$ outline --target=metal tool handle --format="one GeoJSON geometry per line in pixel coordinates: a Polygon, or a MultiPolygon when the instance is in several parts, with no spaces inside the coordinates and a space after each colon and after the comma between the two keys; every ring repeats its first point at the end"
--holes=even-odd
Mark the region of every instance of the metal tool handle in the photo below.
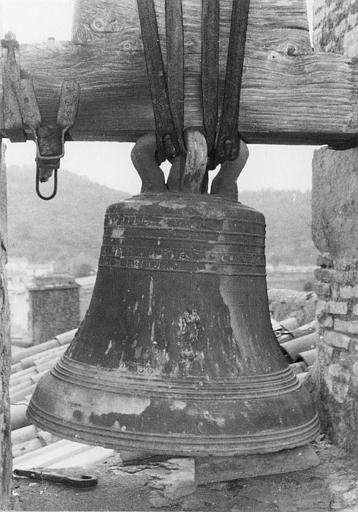
{"type": "Polygon", "coordinates": [[[56,483],[59,483],[79,488],[88,488],[96,486],[99,480],[95,477],[87,475],[81,475],[77,477],[71,477],[51,472],[46,472],[35,470],[13,469],[13,477],[24,477],[42,481],[48,481],[56,483]]]}

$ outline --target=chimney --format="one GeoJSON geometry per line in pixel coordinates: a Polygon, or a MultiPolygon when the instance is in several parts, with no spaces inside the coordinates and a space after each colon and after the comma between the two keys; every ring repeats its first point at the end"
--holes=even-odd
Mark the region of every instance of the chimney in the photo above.
{"type": "Polygon", "coordinates": [[[79,286],[71,276],[56,274],[46,276],[36,277],[33,283],[29,288],[30,318],[29,320],[30,334],[32,341],[32,346],[49,340],[59,334],[78,327],[80,322],[79,286]]]}

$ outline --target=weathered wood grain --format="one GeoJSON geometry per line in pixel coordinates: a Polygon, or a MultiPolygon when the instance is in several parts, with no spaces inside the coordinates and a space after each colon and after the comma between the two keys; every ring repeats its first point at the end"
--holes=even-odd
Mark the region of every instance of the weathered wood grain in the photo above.
{"type": "Polygon", "coordinates": [[[11,430],[10,421],[10,410],[9,387],[11,360],[10,350],[9,311],[6,284],[5,266],[6,262],[7,226],[6,176],[4,160],[4,149],[0,138],[0,246],[0,350],[0,510],[10,510],[10,489],[12,466],[11,447],[10,434],[11,430]]]}
{"type": "MultiPolygon", "coordinates": [[[[351,139],[358,131],[357,100],[357,63],[338,55],[321,55],[312,53],[308,33],[305,0],[252,0],[249,19],[247,50],[245,60],[239,130],[248,143],[276,143],[319,144],[351,139]]],[[[43,119],[48,123],[55,122],[62,79],[76,79],[82,88],[77,121],[69,133],[74,140],[100,140],[133,141],[154,128],[153,115],[147,80],[135,0],[78,0],[72,42],[50,42],[37,45],[21,45],[21,66],[23,73],[32,75],[43,119]]],[[[200,95],[200,34],[201,0],[183,0],[185,39],[185,126],[201,126],[202,114],[200,95]]],[[[220,50],[221,88],[223,84],[230,19],[230,0],[221,0],[220,50]]],[[[165,58],[164,1],[156,0],[160,35],[165,58]]]]}
{"type": "Polygon", "coordinates": [[[319,51],[333,52],[343,54],[352,58],[358,58],[358,0],[329,0],[315,0],[314,5],[314,40],[315,48],[319,51]]]}

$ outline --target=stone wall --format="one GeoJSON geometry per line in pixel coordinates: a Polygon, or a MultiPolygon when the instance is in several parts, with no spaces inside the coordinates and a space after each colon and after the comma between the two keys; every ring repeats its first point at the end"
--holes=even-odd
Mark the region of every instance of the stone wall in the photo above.
{"type": "Polygon", "coordinates": [[[358,449],[358,149],[342,151],[333,151],[328,148],[322,148],[315,152],[313,164],[313,222],[312,231],[315,244],[322,254],[318,259],[318,268],[315,273],[317,281],[315,288],[318,299],[316,313],[320,337],[317,372],[318,403],[322,426],[334,443],[349,449],[358,449]]]}
{"type": "Polygon", "coordinates": [[[356,57],[358,53],[358,0],[314,0],[314,43],[316,51],[321,51],[334,52],[344,54],[350,57],[356,57]]]}
{"type": "MultiPolygon", "coordinates": [[[[320,268],[316,271],[317,285],[316,290],[319,300],[317,306],[317,316],[321,338],[318,350],[318,362],[316,376],[316,386],[322,426],[334,442],[349,449],[358,449],[358,148],[337,151],[327,148],[322,148],[315,152],[313,163],[312,203],[313,208],[312,227],[313,241],[322,254],[318,262],[320,268]]],[[[358,59],[358,0],[314,0],[314,45],[316,50],[343,54],[349,59],[358,59]]],[[[357,119],[357,110],[352,106],[352,123],[357,119]]],[[[351,146],[357,146],[357,140],[353,140],[351,146]]]]}

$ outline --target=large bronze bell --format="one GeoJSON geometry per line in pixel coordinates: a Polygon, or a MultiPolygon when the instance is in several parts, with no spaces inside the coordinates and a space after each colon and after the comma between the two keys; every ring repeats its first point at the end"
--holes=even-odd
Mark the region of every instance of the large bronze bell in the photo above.
{"type": "Polygon", "coordinates": [[[235,201],[214,195],[163,193],[142,194],[108,208],[105,219],[104,236],[95,288],[88,312],[72,344],[60,361],[39,383],[29,407],[30,418],[42,428],[63,437],[112,448],[143,450],[148,452],[200,456],[263,453],[302,445],[312,440],[318,433],[318,420],[309,395],[288,366],[271,328],[266,287],[264,246],[265,224],[262,214],[235,201]]]}

